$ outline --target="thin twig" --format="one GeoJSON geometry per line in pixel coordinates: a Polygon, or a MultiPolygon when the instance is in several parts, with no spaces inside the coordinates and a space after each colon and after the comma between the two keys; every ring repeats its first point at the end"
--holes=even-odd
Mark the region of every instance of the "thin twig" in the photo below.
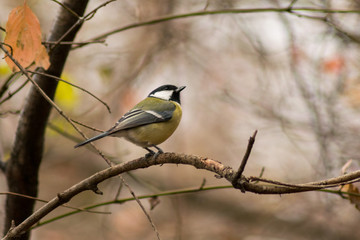
{"type": "Polygon", "coordinates": [[[62,42],[62,41],[73,29],[79,25],[81,25],[83,22],[82,18],[80,19],[65,32],[55,43],[55,44],[49,47],[49,53],[62,42]]]}
{"type": "Polygon", "coordinates": [[[113,199],[117,200],[121,192],[123,185],[123,181],[121,181],[117,190],[116,195],[115,193],[115,198],[113,199]]]}
{"type": "Polygon", "coordinates": [[[55,79],[55,80],[63,82],[80,90],[83,91],[93,97],[101,103],[106,107],[109,113],[111,113],[111,110],[107,103],[106,103],[102,100],[89,91],[81,87],[74,84],[59,77],[49,74],[37,71],[33,71],[27,70],[29,72],[35,74],[46,76],[50,78],[55,79]]]}
{"type": "Polygon", "coordinates": [[[238,184],[238,181],[241,177],[243,172],[244,172],[245,167],[251,153],[252,148],[254,144],[257,133],[257,130],[255,130],[255,131],[251,137],[249,139],[246,151],[241,163],[238,170],[235,175],[233,179],[232,183],[234,186],[235,187],[240,187],[241,190],[244,194],[245,190],[239,182],[238,184]]]}
{"type": "Polygon", "coordinates": [[[294,11],[291,10],[290,13],[291,14],[301,18],[305,18],[314,20],[318,20],[322,21],[327,22],[327,18],[326,17],[318,16],[314,16],[301,13],[294,11]]]}
{"type": "Polygon", "coordinates": [[[318,185],[300,184],[294,184],[284,183],[277,181],[263,178],[257,177],[250,177],[248,178],[250,182],[264,182],[272,184],[277,186],[281,186],[293,188],[303,188],[318,189],[323,187],[318,185]]]}
{"type": "Polygon", "coordinates": [[[115,1],[117,0],[109,0],[101,4],[94,9],[84,16],[85,21],[86,20],[90,20],[100,8],[104,7],[110,3],[115,1]]]}
{"type": "Polygon", "coordinates": [[[135,194],[128,184],[125,181],[121,175],[119,175],[120,178],[123,184],[127,187],[131,194],[134,198],[148,219],[153,229],[157,236],[157,239],[160,240],[160,236],[158,231],[149,213],[147,213],[146,209],[144,207],[137,196],[135,194]]]}
{"type": "MultiPolygon", "coordinates": [[[[321,182],[302,184],[295,184],[283,183],[278,181],[267,179],[256,177],[249,177],[249,181],[262,182],[270,183],[271,184],[278,186],[282,186],[291,188],[316,190],[317,189],[321,189],[325,187],[327,188],[338,187],[339,185],[339,183],[321,183],[321,182]]],[[[352,183],[359,182],[360,180],[358,179],[352,179],[354,180],[345,181],[341,181],[341,185],[351,184],[352,183]]]]}
{"type": "MultiPolygon", "coordinates": [[[[50,202],[39,198],[34,197],[22,194],[13,192],[0,192],[0,195],[11,195],[30,199],[35,200],[39,202],[46,203],[50,202]]],[[[89,209],[74,207],[70,206],[66,204],[64,204],[60,206],[62,207],[72,209],[81,212],[97,213],[100,214],[111,214],[111,212],[95,211],[89,210],[89,209]]]]}
{"type": "Polygon", "coordinates": [[[73,122],[88,129],[98,132],[103,133],[101,132],[105,132],[101,130],[87,125],[79,121],[72,119],[71,119],[73,122]]]}
{"type": "MultiPolygon", "coordinates": [[[[220,186],[212,186],[204,187],[200,189],[199,187],[182,189],[174,190],[167,191],[153,194],[149,194],[143,195],[138,196],[138,199],[152,199],[150,198],[169,196],[184,194],[196,193],[204,191],[214,190],[225,189],[230,189],[234,187],[231,185],[222,185],[220,186]]],[[[110,201],[102,202],[84,207],[82,208],[86,209],[92,209],[112,204],[123,204],[130,201],[135,201],[135,197],[130,197],[128,198],[116,199],[112,201],[110,201]]],[[[75,211],[69,212],[46,220],[41,222],[35,226],[30,229],[34,229],[47,224],[66,217],[79,213],[80,211],[76,210],[75,211]]]]}
{"type": "MultiPolygon", "coordinates": [[[[199,11],[182,14],[174,15],[168,15],[155,18],[141,22],[135,23],[130,24],[113,30],[99,35],[95,37],[88,41],[90,42],[96,40],[100,40],[104,39],[109,36],[123,31],[139,27],[144,26],[156,24],[163,22],[186,18],[193,17],[208,15],[233,14],[238,14],[257,13],[262,12],[293,13],[293,11],[299,11],[297,12],[303,11],[310,12],[329,13],[334,14],[332,13],[353,14],[359,14],[360,10],[344,9],[331,9],[311,8],[301,7],[293,8],[285,7],[283,8],[260,8],[238,9],[227,9],[213,10],[199,11]]],[[[84,45],[78,46],[80,47],[84,45]]]]}
{"type": "Polygon", "coordinates": [[[74,11],[68,7],[64,4],[56,0],[50,0],[58,4],[70,13],[77,18],[80,18],[80,16],[74,11]]]}
{"type": "Polygon", "coordinates": [[[337,31],[339,33],[349,39],[357,43],[360,43],[360,36],[355,34],[356,33],[352,33],[345,31],[338,25],[333,21],[332,22],[331,17],[328,17],[326,23],[331,27],[337,31]]]}
{"type": "Polygon", "coordinates": [[[291,11],[293,7],[298,0],[292,0],[288,7],[291,11]]]}
{"type": "Polygon", "coordinates": [[[20,110],[7,110],[9,111],[0,112],[0,118],[6,117],[5,116],[10,114],[13,115],[18,115],[20,112],[20,110]]]}
{"type": "Polygon", "coordinates": [[[52,123],[53,122],[48,122],[47,125],[50,129],[63,136],[66,138],[71,140],[76,143],[77,142],[79,142],[83,140],[78,137],[68,133],[69,132],[66,132],[61,128],[52,123]]]}
{"type": "MultiPolygon", "coordinates": [[[[74,142],[77,143],[83,140],[78,137],[65,131],[61,128],[57,126],[51,122],[48,122],[47,125],[50,129],[56,132],[66,138],[69,139],[74,142]]],[[[97,148],[88,148],[93,152],[99,154],[99,153],[97,148]]],[[[113,158],[111,157],[107,154],[102,153],[106,158],[111,159],[113,158]]],[[[127,173],[130,175],[131,177],[131,173],[127,173]]],[[[74,121],[76,124],[75,120],[71,120],[74,121]]]]}
{"type": "Polygon", "coordinates": [[[25,87],[29,81],[28,78],[26,81],[15,90],[13,92],[9,92],[7,96],[8,97],[6,97],[2,100],[0,101],[0,105],[7,101],[7,100],[11,99],[12,95],[13,96],[25,87]]]}
{"type": "Polygon", "coordinates": [[[65,37],[76,27],[83,24],[83,22],[88,20],[92,18],[97,11],[102,7],[106,6],[109,3],[114,1],[116,0],[110,0],[106,2],[102,4],[101,4],[93,10],[91,11],[83,17],[79,16],[77,16],[78,20],[60,37],[54,44],[55,45],[51,46],[49,51],[53,50],[56,46],[60,44],[65,37]]]}
{"type": "Polygon", "coordinates": [[[0,89],[0,99],[3,96],[6,91],[7,91],[14,80],[14,78],[18,75],[17,71],[16,73],[12,73],[6,80],[3,84],[0,89]]]}
{"type": "MultiPolygon", "coordinates": [[[[10,52],[12,56],[13,54],[13,47],[11,45],[4,42],[1,42],[1,44],[6,46],[10,48],[10,52]]],[[[2,58],[4,59],[7,57],[5,56],[2,58]]]]}
{"type": "Polygon", "coordinates": [[[199,188],[199,190],[202,190],[204,187],[206,183],[206,178],[203,178],[203,180],[199,188]]]}
{"type": "Polygon", "coordinates": [[[260,179],[262,177],[265,171],[265,167],[263,166],[261,169],[261,171],[259,175],[260,179]]]}
{"type": "MultiPolygon", "coordinates": [[[[93,40],[95,41],[92,41],[88,42],[90,41],[77,42],[67,41],[63,41],[58,43],[60,45],[84,45],[100,43],[105,44],[105,40],[93,40]]],[[[43,41],[42,44],[47,45],[55,45],[57,44],[57,41],[43,41]]]]}

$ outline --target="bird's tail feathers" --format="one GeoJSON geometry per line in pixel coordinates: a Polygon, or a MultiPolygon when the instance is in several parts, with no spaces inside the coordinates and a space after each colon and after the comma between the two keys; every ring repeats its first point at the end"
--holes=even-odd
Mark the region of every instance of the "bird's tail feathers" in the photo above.
{"type": "Polygon", "coordinates": [[[109,133],[108,131],[106,132],[105,132],[101,134],[98,135],[86,140],[86,141],[80,143],[74,146],[74,148],[80,147],[94,141],[102,138],[110,134],[109,133]]]}

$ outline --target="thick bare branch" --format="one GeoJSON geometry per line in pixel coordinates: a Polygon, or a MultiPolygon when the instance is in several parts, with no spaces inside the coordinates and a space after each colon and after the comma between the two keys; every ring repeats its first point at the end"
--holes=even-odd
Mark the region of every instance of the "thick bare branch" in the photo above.
{"type": "MultiPolygon", "coordinates": [[[[23,232],[29,230],[32,226],[49,213],[61,205],[69,201],[78,194],[84,191],[97,189],[97,185],[105,180],[123,173],[138,169],[145,168],[156,165],[171,164],[181,164],[194,166],[195,168],[210,171],[226,179],[231,183],[237,173],[231,167],[226,166],[215,160],[198,156],[172,153],[165,153],[159,155],[156,159],[144,157],[110,167],[95,174],[73,186],[61,193],[35,212],[28,218],[20,224],[11,229],[3,239],[9,239],[13,237],[18,236],[23,232]]],[[[267,185],[257,184],[247,181],[243,183],[243,186],[246,191],[261,194],[279,194],[309,191],[342,185],[344,183],[351,181],[360,181],[360,171],[356,171],[336,178],[327,179],[327,180],[296,185],[286,186],[291,184],[281,183],[277,185],[267,185]]]]}

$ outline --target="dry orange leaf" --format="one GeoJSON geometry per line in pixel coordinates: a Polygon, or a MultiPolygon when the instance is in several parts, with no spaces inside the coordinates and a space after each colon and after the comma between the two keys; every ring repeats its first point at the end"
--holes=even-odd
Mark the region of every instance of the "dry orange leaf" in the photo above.
{"type": "Polygon", "coordinates": [[[42,68],[47,69],[50,65],[49,55],[48,54],[45,47],[42,45],[41,45],[37,55],[35,59],[35,65],[37,66],[44,67],[42,68]]]}
{"type": "Polygon", "coordinates": [[[348,198],[351,203],[354,204],[357,209],[360,210],[360,197],[358,196],[357,195],[359,194],[359,189],[353,184],[347,184],[346,186],[345,184],[341,190],[342,192],[346,192],[350,194],[349,195],[348,198]],[[352,195],[353,194],[358,194],[356,195],[352,195]]]}
{"type": "MultiPolygon", "coordinates": [[[[359,186],[360,186],[358,182],[355,183],[347,184],[341,187],[341,191],[344,192],[349,193],[349,194],[348,198],[351,203],[354,204],[357,209],[360,210],[360,205],[359,186]]],[[[356,171],[360,169],[360,167],[357,161],[354,161],[350,159],[344,164],[341,170],[342,174],[347,174],[345,173],[356,171]]]]}
{"type": "MultiPolygon", "coordinates": [[[[39,20],[36,16],[28,6],[25,1],[23,5],[17,7],[10,12],[7,24],[6,25],[6,36],[4,42],[12,47],[11,48],[7,47],[8,51],[13,54],[12,55],[23,67],[27,67],[35,61],[36,64],[45,68],[46,70],[50,66],[48,54],[47,54],[45,49],[41,43],[41,32],[39,20]]],[[[5,59],[7,63],[12,70],[14,72],[19,70],[9,57],[6,57],[5,59]]]]}

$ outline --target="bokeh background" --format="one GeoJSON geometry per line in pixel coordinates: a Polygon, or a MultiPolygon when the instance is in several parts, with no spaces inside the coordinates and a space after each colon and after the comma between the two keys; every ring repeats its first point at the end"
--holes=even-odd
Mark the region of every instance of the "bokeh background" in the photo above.
{"type": "MultiPolygon", "coordinates": [[[[270,12],[226,14],[189,17],[131,29],[107,36],[105,43],[94,43],[73,50],[69,57],[62,77],[96,95],[110,106],[112,114],[97,100],[80,90],[60,83],[55,100],[66,114],[73,119],[101,130],[109,129],[119,117],[156,87],[166,83],[188,86],[182,93],[183,119],[176,133],[161,146],[164,150],[209,157],[237,169],[245,151],[248,139],[256,129],[259,130],[253,151],[245,171],[246,176],[258,176],[264,167],[264,177],[290,183],[303,183],[341,175],[341,168],[348,160],[359,161],[360,87],[359,56],[360,50],[359,13],[328,14],[322,11],[270,12]]],[[[141,200],[153,218],[162,239],[244,239],[249,240],[272,239],[354,239],[360,234],[359,226],[360,212],[347,200],[338,195],[319,192],[268,196],[249,193],[243,194],[231,188],[196,193],[161,197],[160,202],[152,211],[148,200],[141,200]]],[[[279,8],[289,6],[292,1],[284,0],[184,0],[118,0],[98,10],[94,17],[85,22],[77,38],[78,43],[88,41],[104,33],[126,25],[160,17],[198,11],[225,9],[279,8]]],[[[74,138],[81,138],[60,115],[53,110],[46,137],[46,147],[40,174],[39,198],[49,200],[65,189],[107,166],[101,158],[89,148],[74,149],[74,138]]],[[[48,224],[33,230],[32,239],[153,239],[157,238],[149,222],[135,201],[122,204],[114,204],[95,209],[112,214],[80,213],[48,224]]],[[[165,191],[199,187],[205,178],[205,186],[228,185],[225,180],[215,178],[213,174],[187,166],[164,165],[136,171],[123,176],[138,196],[165,191]]],[[[19,116],[29,85],[0,106],[0,159],[8,159],[14,139],[19,116]]],[[[115,162],[128,161],[143,155],[146,151],[121,139],[108,138],[96,142],[97,146],[115,162]]],[[[114,178],[99,185],[105,195],[97,196],[91,192],[82,193],[68,204],[79,207],[114,200],[120,186],[120,179],[114,178]]],[[[28,4],[39,18],[45,39],[50,30],[60,6],[51,0],[29,0],[28,4]]],[[[360,9],[360,1],[294,0],[294,7],[325,9],[360,9]]],[[[9,12],[24,1],[1,0],[0,26],[5,27],[9,12]]],[[[0,59],[0,85],[11,75],[3,59],[0,59]]],[[[9,91],[13,91],[26,80],[21,77],[14,81],[9,91]]],[[[61,207],[45,219],[51,218],[70,211],[61,207]]],[[[93,0],[87,8],[89,12],[105,1],[93,0]]],[[[122,187],[119,198],[130,197],[128,190],[122,187]]],[[[0,181],[1,191],[7,191],[2,175],[0,181]]],[[[82,127],[89,137],[97,133],[82,127]]],[[[4,213],[4,196],[0,196],[2,205],[0,215],[4,213]]]]}

